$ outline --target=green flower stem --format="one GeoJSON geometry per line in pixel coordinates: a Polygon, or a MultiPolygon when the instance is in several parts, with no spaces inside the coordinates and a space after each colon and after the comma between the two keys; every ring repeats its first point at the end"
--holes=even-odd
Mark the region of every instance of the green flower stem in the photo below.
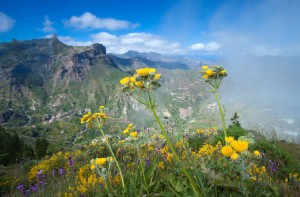
{"type": "Polygon", "coordinates": [[[217,89],[214,89],[213,91],[215,95],[215,96],[218,106],[220,113],[220,114],[222,121],[223,128],[224,134],[225,139],[227,136],[226,127],[224,115],[221,105],[219,100],[218,95],[217,89]]]}
{"type": "Polygon", "coordinates": [[[145,185],[147,193],[149,194],[148,188],[146,180],[146,177],[144,171],[144,166],[143,166],[140,154],[139,148],[139,144],[137,143],[136,145],[138,153],[139,161],[140,159],[140,164],[142,168],[142,173],[145,185]]]}
{"type": "MultiPolygon", "coordinates": [[[[151,104],[151,109],[156,120],[159,126],[163,133],[163,134],[167,141],[167,143],[171,150],[176,160],[176,162],[180,164],[181,162],[175,150],[169,137],[160,120],[157,114],[154,106],[152,105],[151,104]]],[[[182,170],[188,179],[194,191],[197,195],[197,196],[201,196],[201,194],[196,185],[196,184],[191,176],[185,167],[181,166],[182,170]]]]}
{"type": "MultiPolygon", "coordinates": [[[[120,166],[111,147],[109,143],[108,144],[108,140],[105,139],[105,140],[106,143],[114,159],[114,160],[116,163],[118,170],[119,170],[122,183],[122,185],[125,193],[126,191],[126,189],[123,176],[120,166]]],[[[101,134],[102,134],[104,138],[107,138],[106,137],[102,129],[100,127],[101,134]]]]}

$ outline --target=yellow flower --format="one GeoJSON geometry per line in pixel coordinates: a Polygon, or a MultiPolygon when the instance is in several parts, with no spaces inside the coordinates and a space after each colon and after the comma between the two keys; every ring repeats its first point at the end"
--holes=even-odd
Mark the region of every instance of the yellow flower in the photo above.
{"type": "Polygon", "coordinates": [[[222,146],[221,153],[226,157],[227,157],[231,156],[234,152],[232,148],[230,147],[232,146],[224,146],[223,148],[222,146]]]}
{"type": "Polygon", "coordinates": [[[233,160],[237,160],[239,156],[236,152],[234,153],[229,157],[233,160]]]}
{"type": "Polygon", "coordinates": [[[210,69],[209,69],[205,71],[205,74],[209,77],[213,75],[215,73],[210,69]]]}
{"type": "Polygon", "coordinates": [[[135,82],[135,80],[136,82],[135,77],[130,77],[130,81],[133,82],[135,82]]]}
{"type": "Polygon", "coordinates": [[[159,80],[161,78],[161,74],[155,74],[154,80],[159,80]]]}
{"type": "Polygon", "coordinates": [[[124,78],[120,80],[120,84],[123,85],[125,85],[129,83],[130,79],[129,77],[124,77],[124,78]]]}
{"type": "Polygon", "coordinates": [[[99,158],[95,159],[96,164],[100,166],[101,166],[106,163],[107,159],[105,158],[99,158]]]}
{"type": "Polygon", "coordinates": [[[142,88],[144,86],[142,82],[138,81],[134,83],[136,84],[135,85],[140,88],[142,88]]]}
{"type": "Polygon", "coordinates": [[[234,138],[231,136],[225,138],[225,142],[229,144],[234,141],[234,138]]]}
{"type": "Polygon", "coordinates": [[[94,170],[95,169],[95,165],[93,164],[91,164],[91,170],[94,170]]]}
{"type": "Polygon", "coordinates": [[[127,128],[122,132],[125,134],[127,134],[129,131],[129,129],[127,128]]]}
{"type": "Polygon", "coordinates": [[[144,68],[136,70],[137,73],[143,77],[148,76],[149,72],[149,68],[144,68]]]}
{"type": "Polygon", "coordinates": [[[114,162],[114,159],[111,155],[109,158],[109,162],[112,163],[114,162]]]}
{"type": "Polygon", "coordinates": [[[133,127],[133,124],[129,124],[128,127],[131,127],[129,128],[133,127]]]}
{"type": "Polygon", "coordinates": [[[203,65],[202,68],[203,70],[207,70],[209,67],[207,65],[203,65]]]}
{"type": "Polygon", "coordinates": [[[78,187],[77,186],[77,190],[82,193],[85,193],[87,191],[86,187],[82,186],[78,187]]]}
{"type": "Polygon", "coordinates": [[[248,148],[248,146],[249,142],[247,141],[241,140],[237,140],[239,141],[235,141],[231,142],[231,146],[238,152],[240,153],[247,150],[248,148]]]}
{"type": "Polygon", "coordinates": [[[158,161],[157,167],[163,170],[165,167],[164,163],[161,161],[159,163],[158,161]]]}
{"type": "Polygon", "coordinates": [[[138,133],[139,132],[131,132],[130,135],[132,137],[137,137],[138,133]]]}
{"type": "Polygon", "coordinates": [[[220,72],[221,76],[222,75],[226,74],[227,71],[225,69],[221,71],[220,72]]]}
{"type": "Polygon", "coordinates": [[[155,73],[156,71],[157,70],[153,68],[149,68],[149,75],[151,73],[155,73]]]}
{"type": "Polygon", "coordinates": [[[102,109],[106,108],[103,106],[98,107],[101,109],[102,109]]]}
{"type": "Polygon", "coordinates": [[[204,79],[208,79],[210,77],[207,75],[203,75],[202,78],[204,79]]]}
{"type": "Polygon", "coordinates": [[[259,151],[255,150],[253,153],[255,156],[259,157],[261,155],[259,151]]]}

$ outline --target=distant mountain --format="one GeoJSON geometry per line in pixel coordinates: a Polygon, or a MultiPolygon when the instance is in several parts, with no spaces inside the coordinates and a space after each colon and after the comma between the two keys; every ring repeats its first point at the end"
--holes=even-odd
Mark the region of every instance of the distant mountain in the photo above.
{"type": "Polygon", "coordinates": [[[194,58],[182,56],[176,56],[164,55],[154,52],[143,53],[135,51],[129,51],[123,54],[111,54],[115,57],[118,57],[124,59],[130,59],[130,60],[134,59],[137,61],[144,62],[145,64],[149,64],[155,67],[159,67],[171,69],[192,69],[198,67],[202,66],[201,65],[210,63],[209,61],[200,59],[198,58],[194,58]]]}
{"type": "Polygon", "coordinates": [[[190,70],[190,65],[179,61],[163,61],[164,57],[157,53],[140,53],[132,51],[122,55],[107,55],[105,46],[101,44],[95,44],[85,47],[78,47],[68,46],[62,43],[55,36],[48,39],[38,39],[26,41],[15,41],[0,43],[0,124],[9,127],[34,126],[39,124],[46,125],[62,120],[75,121],[78,125],[78,120],[81,115],[92,109],[97,110],[99,105],[104,105],[108,107],[109,114],[122,122],[134,122],[144,125],[153,124],[152,117],[149,113],[145,113],[144,107],[125,95],[121,90],[119,81],[122,77],[132,75],[136,69],[147,66],[156,68],[162,75],[162,86],[158,91],[157,99],[159,103],[159,114],[170,122],[175,122],[180,127],[191,123],[200,124],[199,120],[209,123],[214,120],[202,118],[214,112],[206,109],[208,95],[207,88],[200,79],[199,68],[190,70]]]}

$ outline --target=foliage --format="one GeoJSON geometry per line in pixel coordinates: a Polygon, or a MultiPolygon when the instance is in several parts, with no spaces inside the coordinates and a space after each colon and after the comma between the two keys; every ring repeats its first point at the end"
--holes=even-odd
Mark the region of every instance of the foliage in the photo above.
{"type": "Polygon", "coordinates": [[[42,159],[46,154],[46,153],[49,143],[46,139],[42,138],[37,138],[35,141],[35,148],[36,158],[38,159],[42,159]]]}
{"type": "Polygon", "coordinates": [[[30,146],[26,145],[19,137],[17,134],[11,135],[10,133],[6,132],[6,130],[0,126],[0,140],[1,138],[0,145],[0,164],[5,165],[6,165],[18,162],[22,162],[23,160],[32,159],[34,155],[32,150],[30,146]]]}

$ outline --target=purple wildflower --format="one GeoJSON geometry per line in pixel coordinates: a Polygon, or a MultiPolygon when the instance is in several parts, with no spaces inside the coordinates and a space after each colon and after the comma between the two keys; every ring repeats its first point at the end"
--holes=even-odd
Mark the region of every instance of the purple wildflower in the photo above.
{"type": "Polygon", "coordinates": [[[279,163],[275,161],[269,160],[269,167],[272,172],[277,172],[279,169],[279,163]]]}
{"type": "Polygon", "coordinates": [[[22,192],[23,192],[24,188],[24,185],[20,183],[17,185],[17,189],[22,192]]]}
{"type": "Polygon", "coordinates": [[[59,167],[59,172],[61,176],[65,175],[66,171],[62,166],[60,169],[59,167]]]}
{"type": "Polygon", "coordinates": [[[189,133],[186,132],[184,136],[186,138],[190,137],[189,136],[189,133]]]}
{"type": "Polygon", "coordinates": [[[69,157],[68,160],[69,165],[72,166],[74,164],[74,160],[73,162],[72,157],[69,157]]]}
{"type": "Polygon", "coordinates": [[[25,195],[23,196],[29,196],[30,194],[30,189],[29,188],[25,190],[24,190],[23,194],[25,195]]]}
{"type": "Polygon", "coordinates": [[[55,175],[56,171],[57,170],[53,169],[52,174],[53,178],[55,175]]]}
{"type": "Polygon", "coordinates": [[[161,154],[161,150],[158,146],[158,148],[156,148],[156,152],[159,154],[161,154]]]}
{"type": "Polygon", "coordinates": [[[150,165],[151,163],[149,158],[148,158],[145,160],[146,164],[146,165],[150,165]]]}
{"type": "Polygon", "coordinates": [[[38,180],[42,178],[43,178],[42,172],[44,171],[42,170],[38,170],[37,174],[37,178],[38,180]]]}
{"type": "Polygon", "coordinates": [[[36,183],[33,183],[32,187],[31,185],[31,188],[33,192],[37,192],[38,190],[38,185],[36,183]]]}
{"type": "Polygon", "coordinates": [[[40,183],[41,186],[43,187],[46,183],[46,181],[45,180],[41,180],[40,183]]]}

